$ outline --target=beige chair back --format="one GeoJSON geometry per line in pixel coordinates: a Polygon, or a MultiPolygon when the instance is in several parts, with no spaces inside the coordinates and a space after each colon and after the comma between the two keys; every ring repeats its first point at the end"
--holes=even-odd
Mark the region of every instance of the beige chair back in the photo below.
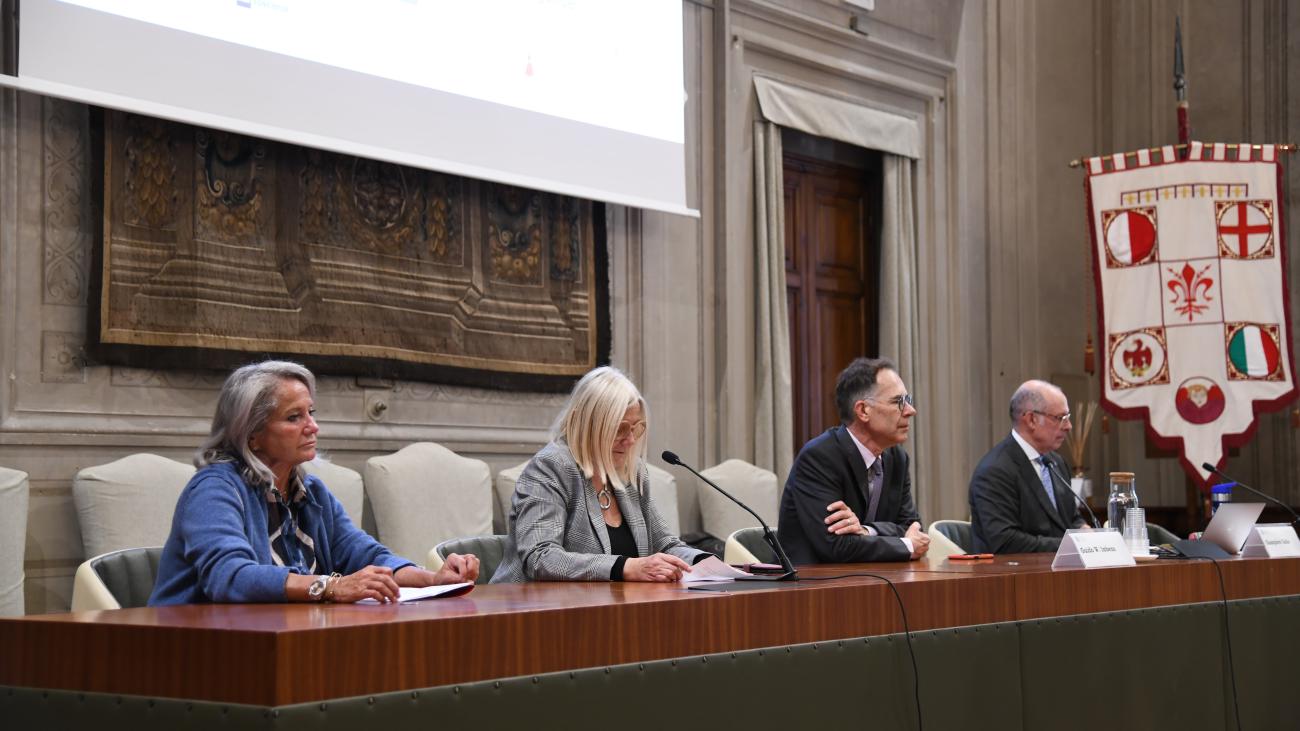
{"type": "Polygon", "coordinates": [[[169,534],[176,503],[182,490],[195,473],[193,466],[150,453],[139,453],[105,464],[83,469],[76,474],[73,483],[73,498],[81,530],[85,557],[92,557],[122,549],[143,546],[156,546],[164,544],[169,534]]]}
{"type": "Polygon", "coordinates": [[[308,473],[319,478],[340,503],[355,526],[359,528],[363,527],[364,488],[362,475],[356,471],[319,458],[303,464],[303,466],[308,473]]]}
{"type": "Polygon", "coordinates": [[[0,467],[0,616],[20,616],[25,613],[24,592],[24,566],[29,497],[29,483],[27,473],[0,467]]]}
{"type": "Polygon", "coordinates": [[[678,504],[678,491],[676,477],[672,473],[647,463],[650,486],[650,498],[662,516],[669,532],[675,536],[680,536],[680,518],[678,504]]]}
{"type": "Polygon", "coordinates": [[[528,463],[526,461],[515,466],[501,470],[496,476],[494,483],[496,502],[501,520],[500,525],[495,525],[496,532],[500,534],[507,534],[509,530],[509,522],[515,485],[528,463]]]}
{"type": "MultiPolygon", "coordinates": [[[[701,473],[752,509],[775,529],[778,513],[779,492],[776,474],[738,459],[732,459],[705,470],[701,473]]],[[[756,526],[756,522],[750,514],[707,485],[701,485],[698,491],[703,529],[709,534],[722,539],[743,528],[756,526]]]]}
{"type": "Polygon", "coordinates": [[[452,538],[492,534],[492,483],[490,469],[485,462],[460,456],[438,444],[424,442],[410,445],[393,454],[370,458],[363,467],[364,483],[372,507],[379,540],[397,555],[419,562],[438,543],[452,538]]]}

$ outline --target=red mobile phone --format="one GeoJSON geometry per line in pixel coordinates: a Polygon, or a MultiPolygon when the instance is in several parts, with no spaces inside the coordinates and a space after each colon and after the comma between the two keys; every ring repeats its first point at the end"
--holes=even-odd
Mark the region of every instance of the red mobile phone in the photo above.
{"type": "Polygon", "coordinates": [[[744,564],[741,569],[755,575],[767,575],[782,574],[786,572],[780,565],[768,563],[752,563],[744,564]]]}

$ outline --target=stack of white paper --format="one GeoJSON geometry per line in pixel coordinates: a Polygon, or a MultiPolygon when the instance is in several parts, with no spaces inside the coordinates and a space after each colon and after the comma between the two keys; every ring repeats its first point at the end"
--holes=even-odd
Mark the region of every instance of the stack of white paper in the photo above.
{"type": "Polygon", "coordinates": [[[691,572],[682,574],[681,583],[690,583],[714,581],[730,581],[740,578],[749,577],[753,575],[728,565],[715,556],[712,556],[691,567],[691,572]]]}
{"type": "MultiPolygon", "coordinates": [[[[439,585],[420,588],[399,587],[398,603],[418,601],[450,594],[459,594],[468,592],[467,587],[473,587],[472,581],[453,584],[439,585]]],[[[356,603],[361,604],[378,604],[378,600],[370,599],[363,599],[356,603]]]]}

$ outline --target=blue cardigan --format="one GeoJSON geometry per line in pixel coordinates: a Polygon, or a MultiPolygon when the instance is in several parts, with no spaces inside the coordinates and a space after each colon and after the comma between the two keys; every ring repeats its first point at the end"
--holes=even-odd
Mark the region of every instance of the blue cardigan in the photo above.
{"type": "MultiPolygon", "coordinates": [[[[268,506],[264,487],[248,485],[239,473],[237,463],[216,463],[199,470],[183,490],[175,510],[171,531],[162,551],[158,572],[149,606],[217,602],[284,602],[288,567],[274,565],[268,531],[268,506]]],[[[307,495],[301,507],[300,525],[314,540],[318,573],[338,572],[346,576],[372,564],[397,570],[414,563],[397,556],[353,524],[338,501],[315,475],[303,479],[307,495]]]]}

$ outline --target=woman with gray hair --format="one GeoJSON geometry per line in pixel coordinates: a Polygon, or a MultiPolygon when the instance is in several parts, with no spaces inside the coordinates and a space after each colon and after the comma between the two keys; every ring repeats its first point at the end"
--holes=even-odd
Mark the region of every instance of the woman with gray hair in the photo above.
{"type": "Polygon", "coordinates": [[[598,367],[579,380],[552,430],[552,441],[531,459],[516,483],[509,520],[509,534],[504,557],[492,579],[492,584],[533,580],[596,580],[670,582],[679,580],[690,565],[712,555],[690,547],[669,533],[651,498],[645,461],[647,417],[645,402],[636,387],[621,371],[611,367],[598,367]]]}
{"type": "Polygon", "coordinates": [[[315,458],[319,427],[314,418],[315,379],[309,370],[296,363],[270,360],[240,367],[224,382],[209,436],[195,455],[198,469],[179,498],[149,604],[153,606],[213,602],[353,602],[363,599],[396,601],[400,588],[474,581],[478,573],[477,557],[452,554],[438,573],[430,572],[391,552],[353,524],[337,500],[315,476],[308,475],[300,465],[315,458]]]}

